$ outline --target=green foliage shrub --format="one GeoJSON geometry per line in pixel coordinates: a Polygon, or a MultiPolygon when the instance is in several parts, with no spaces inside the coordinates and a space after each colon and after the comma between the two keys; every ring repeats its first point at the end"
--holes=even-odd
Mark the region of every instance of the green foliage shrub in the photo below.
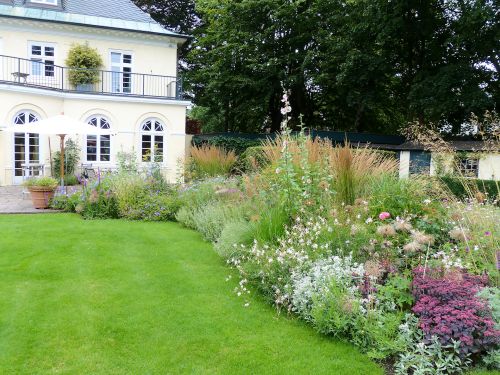
{"type": "Polygon", "coordinates": [[[254,239],[254,229],[252,223],[245,220],[239,220],[234,222],[230,222],[225,225],[215,245],[215,249],[222,258],[227,259],[240,252],[241,245],[250,245],[254,239]]]}
{"type": "Polygon", "coordinates": [[[82,198],[81,193],[76,193],[69,195],[56,195],[52,200],[50,206],[52,209],[61,210],[65,212],[76,212],[76,207],[82,203],[82,198]]]}
{"type": "Polygon", "coordinates": [[[427,189],[424,180],[412,179],[400,179],[397,175],[387,174],[373,180],[369,189],[370,193],[368,197],[370,211],[373,216],[378,216],[378,214],[385,211],[390,213],[392,217],[401,216],[405,214],[421,214],[425,205],[424,201],[429,198],[427,189]]]}
{"type": "Polygon", "coordinates": [[[175,221],[175,216],[180,207],[180,202],[175,194],[143,194],[134,205],[125,207],[121,203],[120,214],[121,217],[132,220],[157,221],[175,221]]]}
{"type": "MultiPolygon", "coordinates": [[[[500,199],[500,193],[499,182],[492,180],[471,179],[466,182],[471,183],[477,186],[478,191],[484,194],[490,200],[500,199]]],[[[466,199],[470,197],[467,191],[461,178],[444,176],[439,178],[445,185],[457,198],[462,199],[466,199]]]]}
{"type": "Polygon", "coordinates": [[[24,182],[24,185],[28,187],[41,187],[45,188],[54,189],[56,188],[58,184],[57,180],[51,177],[43,177],[31,178],[29,179],[24,182]]]}
{"type": "Polygon", "coordinates": [[[195,210],[191,207],[183,206],[181,206],[179,210],[177,212],[175,216],[176,221],[177,221],[182,224],[186,227],[192,229],[197,229],[195,228],[194,215],[195,210]]]}
{"type": "MultiPolygon", "coordinates": [[[[176,215],[176,220],[189,228],[196,229],[196,225],[194,220],[194,216],[205,207],[211,205],[215,205],[215,202],[219,202],[230,201],[235,199],[239,199],[239,195],[229,194],[231,191],[240,192],[237,189],[238,181],[219,177],[192,182],[179,191],[179,198],[181,206],[176,215]]],[[[241,205],[240,209],[244,208],[241,205]]]]}
{"type": "Polygon", "coordinates": [[[430,340],[426,340],[423,333],[419,327],[419,321],[417,317],[412,314],[406,314],[405,321],[400,327],[400,333],[398,339],[403,345],[394,367],[394,372],[396,375],[419,374],[430,374],[443,375],[460,374],[471,362],[470,358],[460,358],[459,341],[455,341],[453,345],[442,345],[437,337],[433,336],[430,340]]]}
{"type": "Polygon", "coordinates": [[[359,303],[359,296],[353,297],[344,286],[335,281],[331,281],[327,289],[320,295],[313,296],[311,311],[312,320],[319,332],[349,339],[364,352],[374,359],[383,359],[395,354],[403,349],[402,343],[398,340],[399,328],[404,315],[400,312],[385,311],[379,307],[373,306],[365,310],[359,303]]]}
{"type": "Polygon", "coordinates": [[[108,178],[112,190],[116,197],[120,217],[131,220],[160,221],[171,221],[175,220],[175,215],[181,206],[181,202],[179,198],[177,187],[169,185],[165,182],[161,176],[144,176],[138,173],[133,172],[121,171],[121,172],[108,178]]]}
{"type": "Polygon", "coordinates": [[[477,295],[487,301],[492,313],[492,316],[496,324],[497,329],[500,329],[500,289],[492,287],[486,287],[481,290],[477,295]]]}
{"type": "Polygon", "coordinates": [[[80,183],[77,176],[73,175],[65,175],[64,178],[64,185],[67,186],[72,186],[79,185],[80,183]]]}
{"type": "Polygon", "coordinates": [[[71,84],[75,86],[79,85],[99,83],[100,79],[99,69],[103,66],[103,61],[97,49],[91,47],[87,44],[74,44],[69,51],[65,62],[68,68],[73,68],[68,70],[68,78],[71,84]]]}
{"type": "Polygon", "coordinates": [[[254,238],[262,243],[274,243],[285,234],[286,225],[290,224],[291,219],[284,205],[280,204],[274,204],[276,205],[271,205],[266,209],[262,211],[254,225],[254,238]]]}
{"type": "Polygon", "coordinates": [[[229,204],[222,204],[219,202],[214,202],[203,207],[201,207],[194,211],[192,215],[192,219],[195,229],[201,233],[205,239],[212,242],[216,242],[219,238],[227,223],[239,221],[244,219],[244,213],[242,211],[240,206],[229,204]]]}
{"type": "Polygon", "coordinates": [[[120,217],[119,212],[118,201],[114,193],[110,192],[111,191],[97,188],[91,191],[84,203],[80,204],[75,208],[76,212],[81,214],[83,218],[91,220],[96,219],[116,219],[120,217]]]}
{"type": "MultiPolygon", "coordinates": [[[[68,182],[75,181],[69,176],[75,175],[76,169],[80,160],[80,154],[81,150],[77,142],[76,142],[71,139],[67,139],[65,143],[64,164],[65,182],[66,186],[71,184],[66,183],[66,178],[68,175],[68,182]]],[[[58,151],[53,153],[52,160],[53,158],[53,169],[52,174],[55,178],[60,179],[60,166],[61,158],[60,151],[58,151]]]]}

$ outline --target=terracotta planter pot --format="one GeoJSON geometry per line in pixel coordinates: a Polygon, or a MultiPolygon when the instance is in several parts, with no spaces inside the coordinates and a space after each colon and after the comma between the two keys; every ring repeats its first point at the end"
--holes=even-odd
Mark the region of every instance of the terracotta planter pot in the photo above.
{"type": "Polygon", "coordinates": [[[39,209],[48,209],[50,200],[54,197],[55,189],[51,188],[34,186],[29,188],[31,197],[34,208],[39,209]]]}

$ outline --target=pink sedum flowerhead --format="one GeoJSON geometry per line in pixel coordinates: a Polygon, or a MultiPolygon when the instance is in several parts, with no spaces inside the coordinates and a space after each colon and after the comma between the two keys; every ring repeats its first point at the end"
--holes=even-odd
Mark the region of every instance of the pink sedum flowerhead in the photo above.
{"type": "Polygon", "coordinates": [[[391,216],[391,214],[387,212],[381,212],[379,215],[379,219],[381,220],[385,220],[390,218],[391,216]]]}

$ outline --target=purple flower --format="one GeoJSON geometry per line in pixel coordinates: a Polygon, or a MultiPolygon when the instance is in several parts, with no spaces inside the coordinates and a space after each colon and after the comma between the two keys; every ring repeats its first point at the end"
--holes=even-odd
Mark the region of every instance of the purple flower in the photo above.
{"type": "Polygon", "coordinates": [[[500,251],[497,251],[496,254],[497,261],[496,266],[497,270],[500,270],[500,251]]]}
{"type": "Polygon", "coordinates": [[[491,234],[491,231],[485,231],[484,234],[486,236],[491,236],[492,232],[491,234]]]}

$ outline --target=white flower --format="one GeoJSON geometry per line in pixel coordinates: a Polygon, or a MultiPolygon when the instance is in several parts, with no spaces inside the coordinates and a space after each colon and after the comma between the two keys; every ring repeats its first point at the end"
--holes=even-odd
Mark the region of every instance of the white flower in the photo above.
{"type": "Polygon", "coordinates": [[[367,218],[365,222],[367,224],[374,222],[372,221],[374,220],[370,217],[371,218],[367,218]]]}
{"type": "Polygon", "coordinates": [[[291,112],[292,110],[290,106],[288,105],[284,107],[281,110],[281,114],[284,115],[285,115],[291,112]]]}

